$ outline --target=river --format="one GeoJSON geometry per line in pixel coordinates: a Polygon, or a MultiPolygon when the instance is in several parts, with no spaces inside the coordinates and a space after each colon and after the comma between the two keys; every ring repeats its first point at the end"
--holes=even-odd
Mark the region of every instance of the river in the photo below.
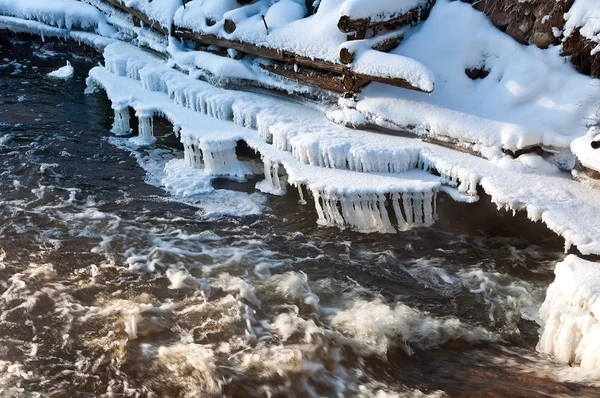
{"type": "MultiPolygon", "coordinates": [[[[110,137],[112,111],[104,93],[84,94],[86,73],[99,59],[75,55],[63,45],[3,33],[0,43],[0,396],[13,397],[194,397],[198,396],[267,397],[349,396],[354,397],[595,396],[595,375],[555,363],[535,351],[538,335],[537,311],[553,278],[554,264],[564,258],[562,240],[524,215],[499,212],[484,194],[478,204],[461,204],[442,194],[438,204],[439,221],[433,226],[393,235],[363,234],[318,227],[313,205],[300,206],[298,194],[293,189],[284,197],[269,196],[253,190],[260,177],[246,181],[216,180],[213,193],[169,194],[161,185],[164,163],[183,154],[167,123],[155,122],[156,147],[132,148],[126,138],[110,137]],[[77,72],[72,80],[56,80],[46,76],[69,59],[77,72]]],[[[246,161],[260,169],[260,160],[250,156],[246,161]]]]}

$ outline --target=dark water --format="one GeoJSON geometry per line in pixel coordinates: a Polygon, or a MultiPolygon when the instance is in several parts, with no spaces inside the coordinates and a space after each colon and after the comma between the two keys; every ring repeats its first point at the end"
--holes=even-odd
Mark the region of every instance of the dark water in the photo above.
{"type": "Polygon", "coordinates": [[[595,396],[594,378],[575,369],[555,365],[534,351],[538,336],[537,310],[553,277],[553,265],[563,258],[563,242],[538,224],[497,211],[485,196],[477,205],[458,204],[442,195],[438,208],[440,219],[434,227],[393,235],[367,235],[317,227],[313,206],[300,206],[294,190],[283,198],[254,193],[254,182],[215,181],[216,192],[180,198],[165,193],[157,177],[165,161],[183,156],[167,125],[157,123],[155,131],[161,137],[156,148],[133,151],[125,148],[126,140],[110,139],[111,110],[103,93],[84,95],[85,77],[94,60],[69,56],[62,47],[1,36],[0,60],[0,396],[114,397],[295,396],[409,397],[474,396],[595,396]],[[74,78],[62,82],[44,76],[69,58],[77,70],[74,78]]]}

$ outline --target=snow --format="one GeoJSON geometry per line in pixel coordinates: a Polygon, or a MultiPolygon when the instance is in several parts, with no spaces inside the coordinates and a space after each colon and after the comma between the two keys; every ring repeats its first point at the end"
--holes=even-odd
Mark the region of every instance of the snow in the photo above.
{"type": "Polygon", "coordinates": [[[371,84],[361,92],[356,109],[367,117],[368,122],[385,127],[398,129],[410,127],[419,134],[449,137],[458,141],[478,144],[486,147],[495,146],[515,150],[542,144],[546,148],[567,150],[573,139],[586,133],[589,121],[595,119],[600,81],[578,74],[559,53],[557,49],[541,50],[533,46],[522,46],[493,26],[486,16],[464,3],[441,0],[436,2],[428,19],[421,24],[417,31],[408,36],[393,53],[413,59],[432,69],[436,83],[435,91],[429,95],[378,84],[371,84]],[[484,67],[491,72],[488,77],[474,81],[465,75],[465,68],[484,67]]]}
{"type": "Polygon", "coordinates": [[[130,8],[136,9],[142,12],[150,18],[151,20],[159,22],[161,26],[169,30],[171,28],[173,21],[173,17],[175,13],[182,5],[182,0],[120,0],[121,3],[130,8]]]}
{"type": "Polygon", "coordinates": [[[596,141],[600,135],[600,127],[591,127],[587,134],[576,139],[572,142],[571,147],[572,152],[575,154],[582,165],[593,170],[600,172],[600,149],[595,149],[591,146],[593,141],[596,141]]]}
{"type": "Polygon", "coordinates": [[[0,14],[38,22],[55,27],[70,30],[77,28],[83,30],[92,31],[106,37],[111,37],[117,32],[106,21],[106,17],[99,10],[92,6],[75,0],[54,0],[50,1],[44,0],[0,0],[0,14]]]}
{"type": "Polygon", "coordinates": [[[68,79],[73,77],[74,73],[74,69],[70,63],[71,62],[67,61],[66,66],[62,67],[55,71],[48,73],[48,76],[53,78],[64,79],[68,79]]]}
{"type": "MultiPolygon", "coordinates": [[[[269,1],[264,0],[242,7],[235,3],[223,2],[219,0],[197,0],[187,4],[185,9],[181,8],[176,12],[174,20],[176,25],[201,33],[214,35],[232,40],[236,40],[282,51],[288,51],[307,58],[327,61],[339,65],[339,49],[347,40],[346,34],[340,32],[337,26],[344,0],[323,0],[316,14],[302,19],[305,14],[304,2],[285,0],[280,1],[271,6],[269,1]],[[236,30],[229,35],[223,29],[225,18],[236,22],[236,30]],[[209,26],[205,23],[209,19],[215,21],[215,25],[209,26]],[[269,29],[265,28],[265,21],[269,29]]],[[[404,79],[424,91],[432,91],[434,84],[434,76],[426,66],[405,57],[371,51],[365,53],[362,61],[352,67],[355,72],[382,77],[404,79]]]]}
{"type": "Polygon", "coordinates": [[[576,0],[570,9],[565,15],[566,25],[565,23],[564,33],[565,37],[569,37],[579,28],[581,35],[590,40],[599,44],[599,45],[591,50],[592,55],[600,50],[600,9],[596,0],[576,0]]]}
{"type": "Polygon", "coordinates": [[[369,19],[372,21],[383,21],[405,14],[414,9],[426,7],[430,1],[428,0],[398,0],[391,2],[388,0],[346,0],[340,9],[340,16],[350,16],[354,19],[369,19]]]}
{"type": "Polygon", "coordinates": [[[541,337],[537,347],[538,351],[548,354],[553,355],[556,360],[568,364],[578,364],[583,368],[598,370],[600,365],[600,263],[584,260],[574,255],[569,255],[565,260],[557,265],[555,271],[556,278],[547,290],[546,299],[540,310],[540,316],[542,323],[541,337]]]}

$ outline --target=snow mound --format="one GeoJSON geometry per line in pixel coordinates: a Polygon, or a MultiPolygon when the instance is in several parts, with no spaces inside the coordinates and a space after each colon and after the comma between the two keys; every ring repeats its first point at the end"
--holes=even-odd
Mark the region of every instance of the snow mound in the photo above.
{"type": "Polygon", "coordinates": [[[538,351],[552,355],[559,361],[568,364],[579,364],[582,368],[595,369],[600,369],[600,263],[592,262],[581,259],[574,255],[570,255],[562,262],[557,264],[555,271],[556,279],[549,287],[546,294],[546,299],[540,310],[540,318],[542,322],[542,328],[540,340],[537,347],[538,351]]]}
{"type": "Polygon", "coordinates": [[[48,76],[54,78],[65,79],[69,79],[73,77],[74,75],[74,69],[70,63],[71,62],[67,61],[66,65],[62,67],[55,71],[48,73],[48,76]]]}
{"type": "Polygon", "coordinates": [[[571,145],[571,149],[582,165],[593,170],[600,172],[600,149],[593,149],[592,144],[600,135],[600,127],[591,127],[587,134],[574,140],[571,145]]]}

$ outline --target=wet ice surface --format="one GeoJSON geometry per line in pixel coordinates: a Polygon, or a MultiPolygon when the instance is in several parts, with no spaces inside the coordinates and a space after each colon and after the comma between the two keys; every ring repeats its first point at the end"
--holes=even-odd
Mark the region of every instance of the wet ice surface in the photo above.
{"type": "MultiPolygon", "coordinates": [[[[561,240],[523,217],[497,213],[487,199],[476,205],[458,204],[442,195],[439,205],[440,220],[434,227],[393,235],[366,235],[317,227],[313,207],[300,205],[293,189],[283,199],[254,192],[254,182],[211,181],[217,191],[191,193],[162,186],[165,163],[183,156],[173,137],[161,137],[156,148],[131,150],[125,141],[109,137],[112,112],[102,93],[84,96],[84,78],[92,63],[70,58],[76,76],[68,82],[46,78],[45,73],[65,64],[65,53],[45,51],[0,43],[0,82],[0,396],[235,396],[494,396],[553,396],[592,395],[595,376],[555,365],[534,352],[538,337],[537,313],[556,262],[563,258],[561,240]]],[[[170,128],[158,125],[157,134],[167,136],[170,128]]]]}

